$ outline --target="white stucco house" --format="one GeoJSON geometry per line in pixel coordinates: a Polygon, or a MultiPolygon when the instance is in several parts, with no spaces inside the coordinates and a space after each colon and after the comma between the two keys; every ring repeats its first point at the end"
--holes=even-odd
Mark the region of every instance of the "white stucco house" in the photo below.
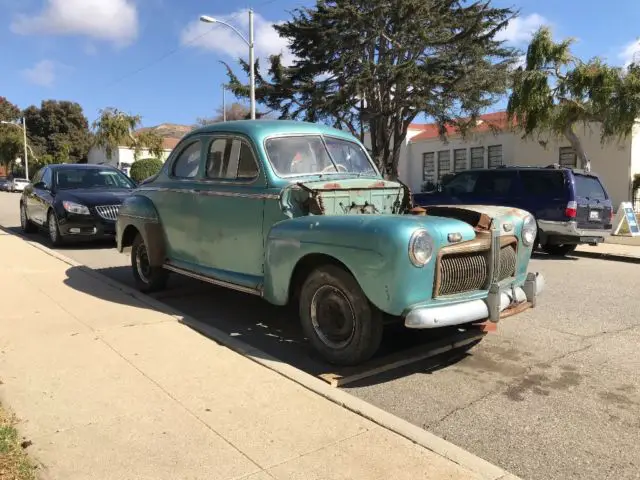
{"type": "MultiPolygon", "coordinates": [[[[399,165],[399,178],[415,192],[419,192],[426,182],[437,183],[446,173],[453,173],[472,168],[494,168],[501,165],[544,166],[556,163],[577,168],[577,157],[567,141],[549,141],[545,144],[534,140],[522,140],[522,133],[509,128],[506,112],[497,112],[482,116],[473,132],[463,139],[454,129],[450,129],[446,142],[439,138],[437,125],[433,124],[415,124],[411,126],[401,153],[399,165]]],[[[587,128],[580,128],[577,132],[591,161],[591,170],[601,178],[611,197],[615,209],[622,201],[631,201],[633,175],[640,173],[640,129],[626,140],[600,145],[600,125],[594,124],[587,128]]]]}
{"type": "MultiPolygon", "coordinates": [[[[89,151],[87,159],[87,163],[92,164],[101,164],[110,165],[120,169],[128,175],[131,167],[134,161],[134,150],[125,146],[120,146],[112,152],[112,158],[108,159],[104,148],[94,146],[89,151]]],[[[174,138],[163,138],[163,153],[161,160],[165,162],[169,155],[180,139],[174,138]]],[[[147,151],[143,149],[138,158],[147,158],[153,156],[147,151]]]]}

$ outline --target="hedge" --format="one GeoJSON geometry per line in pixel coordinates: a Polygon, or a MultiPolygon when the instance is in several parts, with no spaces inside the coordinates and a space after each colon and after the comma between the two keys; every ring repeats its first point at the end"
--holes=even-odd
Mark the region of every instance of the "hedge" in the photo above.
{"type": "Polygon", "coordinates": [[[160,160],[155,158],[147,158],[145,159],[141,159],[134,162],[131,168],[130,173],[131,178],[136,182],[140,182],[147,178],[157,174],[161,169],[164,163],[160,160]]]}

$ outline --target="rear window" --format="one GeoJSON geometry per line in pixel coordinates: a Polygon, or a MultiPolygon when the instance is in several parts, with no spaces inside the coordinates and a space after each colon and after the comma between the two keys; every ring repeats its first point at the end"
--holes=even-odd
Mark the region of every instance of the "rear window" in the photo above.
{"type": "Polygon", "coordinates": [[[561,171],[554,171],[532,170],[531,171],[521,170],[520,175],[523,187],[527,194],[534,196],[547,197],[562,197],[566,196],[565,189],[564,173],[561,171]]]}
{"type": "Polygon", "coordinates": [[[576,194],[577,197],[585,198],[591,200],[606,200],[607,197],[603,187],[597,177],[575,174],[574,179],[576,194]]]}

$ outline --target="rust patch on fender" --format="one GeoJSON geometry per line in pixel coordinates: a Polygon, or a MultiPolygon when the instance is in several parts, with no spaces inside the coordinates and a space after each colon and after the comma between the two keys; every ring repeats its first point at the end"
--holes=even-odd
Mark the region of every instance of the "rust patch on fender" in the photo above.
{"type": "Polygon", "coordinates": [[[338,183],[334,182],[332,183],[328,183],[324,184],[322,188],[327,189],[337,189],[341,188],[341,185],[338,183]]]}

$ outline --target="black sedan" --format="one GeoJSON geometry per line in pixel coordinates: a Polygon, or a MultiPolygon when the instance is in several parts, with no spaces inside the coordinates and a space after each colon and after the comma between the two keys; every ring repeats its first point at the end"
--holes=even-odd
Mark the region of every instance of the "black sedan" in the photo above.
{"type": "Polygon", "coordinates": [[[137,185],[118,169],[109,166],[81,164],[47,165],[36,173],[31,184],[24,188],[20,201],[20,214],[22,230],[26,233],[37,231],[38,227],[47,230],[52,245],[57,246],[70,239],[85,240],[111,238],[115,235],[115,222],[120,204],[137,185]]]}

